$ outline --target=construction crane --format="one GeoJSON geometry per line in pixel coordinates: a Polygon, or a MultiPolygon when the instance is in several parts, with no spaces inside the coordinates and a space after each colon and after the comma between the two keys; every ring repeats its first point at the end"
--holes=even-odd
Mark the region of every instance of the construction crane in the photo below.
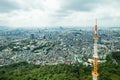
{"type": "Polygon", "coordinates": [[[94,68],[92,72],[93,80],[97,80],[98,74],[99,76],[98,71],[98,48],[97,50],[98,44],[97,45],[98,40],[97,29],[97,18],[96,21],[96,25],[94,27],[94,37],[93,35],[94,43],[94,52],[93,56],[94,60],[93,58],[93,64],[94,68]]]}

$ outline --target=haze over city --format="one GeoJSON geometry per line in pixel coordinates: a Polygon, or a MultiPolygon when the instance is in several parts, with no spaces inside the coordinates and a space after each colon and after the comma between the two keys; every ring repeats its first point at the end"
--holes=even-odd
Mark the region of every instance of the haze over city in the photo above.
{"type": "Polygon", "coordinates": [[[16,28],[17,27],[40,27],[63,26],[80,26],[84,27],[93,26],[95,23],[95,18],[99,19],[98,20],[98,25],[101,27],[119,27],[120,23],[120,0],[0,0],[0,25],[3,26],[7,26],[16,28]]]}

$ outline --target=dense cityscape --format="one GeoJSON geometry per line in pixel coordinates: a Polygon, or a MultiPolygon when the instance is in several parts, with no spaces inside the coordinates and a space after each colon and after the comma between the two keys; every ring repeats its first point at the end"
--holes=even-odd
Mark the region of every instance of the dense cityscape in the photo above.
{"type": "MultiPolygon", "coordinates": [[[[76,64],[80,63],[87,66],[92,64],[88,62],[88,59],[92,59],[93,57],[93,29],[92,27],[86,28],[78,27],[80,28],[68,28],[60,27],[56,28],[30,29],[25,29],[21,28],[15,29],[11,29],[3,27],[1,27],[0,30],[0,66],[7,65],[20,62],[26,61],[26,62],[35,64],[40,65],[47,65],[66,64],[76,64]]],[[[112,52],[116,51],[120,51],[120,28],[118,27],[112,27],[108,28],[99,28],[98,30],[98,34],[99,38],[98,45],[99,50],[98,53],[100,61],[98,62],[105,62],[106,60],[106,56],[112,52]]]]}
{"type": "Polygon", "coordinates": [[[120,0],[0,0],[0,80],[120,80],[120,0]]]}

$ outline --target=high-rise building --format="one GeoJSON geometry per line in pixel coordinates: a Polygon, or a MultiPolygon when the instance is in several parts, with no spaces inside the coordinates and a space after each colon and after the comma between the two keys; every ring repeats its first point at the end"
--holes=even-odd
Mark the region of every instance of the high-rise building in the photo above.
{"type": "Polygon", "coordinates": [[[30,34],[30,39],[35,39],[35,35],[34,34],[30,34]]]}

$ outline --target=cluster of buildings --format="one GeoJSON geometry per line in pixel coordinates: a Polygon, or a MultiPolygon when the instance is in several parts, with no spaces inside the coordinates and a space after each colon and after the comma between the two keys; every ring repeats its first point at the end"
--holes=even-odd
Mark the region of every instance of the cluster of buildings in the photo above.
{"type": "MultiPolygon", "coordinates": [[[[40,64],[44,65],[63,64],[63,63],[68,64],[81,63],[87,65],[88,58],[92,58],[93,52],[93,36],[94,32],[92,28],[87,30],[87,28],[83,30],[79,28],[65,28],[59,29],[54,28],[56,29],[43,29],[27,30],[22,29],[10,30],[1,30],[0,35],[0,66],[19,62],[26,61],[29,63],[40,64]]],[[[98,54],[100,59],[104,59],[105,60],[107,54],[110,54],[110,52],[119,51],[120,51],[120,29],[112,28],[107,28],[109,29],[100,28],[102,29],[98,29],[98,34],[99,38],[98,42],[99,46],[98,45],[99,50],[98,54]]]]}

